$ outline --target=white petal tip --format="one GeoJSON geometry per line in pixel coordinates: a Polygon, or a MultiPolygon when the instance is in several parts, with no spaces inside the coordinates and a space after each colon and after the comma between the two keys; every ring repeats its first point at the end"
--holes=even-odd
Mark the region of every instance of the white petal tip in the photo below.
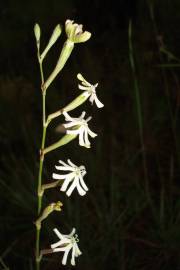
{"type": "Polygon", "coordinates": [[[79,195],[83,197],[84,196],[86,195],[86,191],[85,193],[79,193],[79,195]]]}
{"type": "Polygon", "coordinates": [[[61,192],[65,192],[66,190],[66,188],[62,188],[62,186],[60,190],[61,192]]]}
{"type": "Polygon", "coordinates": [[[89,149],[90,147],[91,149],[91,145],[83,145],[84,147],[89,149]]]}
{"type": "Polygon", "coordinates": [[[82,81],[84,80],[84,79],[81,73],[78,73],[77,76],[78,79],[82,81]]]}
{"type": "Polygon", "coordinates": [[[104,104],[99,105],[96,107],[100,108],[103,108],[104,106],[104,104]]]}
{"type": "Polygon", "coordinates": [[[60,174],[53,173],[52,176],[53,179],[62,180],[65,178],[63,175],[58,175],[60,174]]]}

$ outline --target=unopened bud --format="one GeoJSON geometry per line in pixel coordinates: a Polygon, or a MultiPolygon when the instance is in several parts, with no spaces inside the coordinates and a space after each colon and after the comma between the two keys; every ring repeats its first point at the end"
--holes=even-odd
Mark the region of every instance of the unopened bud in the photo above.
{"type": "Polygon", "coordinates": [[[58,148],[66,144],[67,144],[71,141],[77,137],[77,135],[71,134],[67,134],[65,135],[57,142],[44,149],[43,152],[45,154],[58,148]]]}
{"type": "Polygon", "coordinates": [[[63,108],[63,112],[68,112],[76,108],[82,104],[88,99],[89,95],[87,92],[85,92],[81,94],[70,103],[66,106],[63,108]]]}
{"type": "Polygon", "coordinates": [[[55,43],[61,34],[62,30],[60,24],[58,24],[55,28],[46,47],[41,55],[41,60],[43,60],[50,49],[55,43]]]}
{"type": "Polygon", "coordinates": [[[58,60],[56,66],[53,71],[50,75],[48,79],[46,81],[43,86],[44,90],[46,90],[58,74],[63,68],[66,62],[70,56],[72,51],[74,47],[74,43],[72,41],[68,40],[65,42],[60,55],[58,60]]]}
{"type": "Polygon", "coordinates": [[[36,23],[34,27],[34,33],[36,40],[37,46],[39,49],[40,43],[41,30],[39,24],[36,23]]]}
{"type": "Polygon", "coordinates": [[[49,204],[43,211],[41,216],[37,219],[35,223],[37,228],[39,228],[37,229],[41,228],[41,224],[43,220],[44,220],[54,211],[61,211],[61,206],[63,205],[59,200],[58,202],[49,204]]]}

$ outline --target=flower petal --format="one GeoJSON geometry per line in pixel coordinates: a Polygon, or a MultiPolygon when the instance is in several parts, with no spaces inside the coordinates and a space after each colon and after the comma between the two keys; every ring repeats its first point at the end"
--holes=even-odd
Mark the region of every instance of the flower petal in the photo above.
{"type": "Polygon", "coordinates": [[[74,227],[71,232],[68,236],[71,237],[75,234],[76,230],[74,227]]]}
{"type": "Polygon", "coordinates": [[[79,89],[83,90],[88,91],[90,87],[88,86],[84,86],[79,84],[78,87],[79,89]]]}
{"type": "Polygon", "coordinates": [[[81,174],[82,176],[83,177],[88,173],[85,171],[81,174]]]}
{"type": "Polygon", "coordinates": [[[75,251],[75,256],[77,257],[81,255],[82,253],[77,244],[78,243],[74,243],[75,251]]]}
{"type": "Polygon", "coordinates": [[[67,171],[73,171],[76,169],[70,166],[56,166],[54,167],[58,170],[67,171]]]}
{"type": "Polygon", "coordinates": [[[84,181],[83,177],[82,176],[81,174],[79,177],[80,183],[84,190],[87,191],[88,191],[88,188],[84,181]]]}
{"type": "Polygon", "coordinates": [[[57,228],[55,228],[53,229],[54,233],[58,236],[58,238],[62,240],[64,238],[62,234],[61,234],[57,228]]]}
{"type": "Polygon", "coordinates": [[[67,175],[62,175],[54,173],[52,175],[53,180],[54,179],[61,180],[66,178],[67,175]]]}
{"type": "Polygon", "coordinates": [[[66,134],[77,135],[79,134],[79,129],[75,129],[77,130],[68,130],[67,129],[66,134]]]}
{"type": "Polygon", "coordinates": [[[84,140],[86,145],[90,145],[90,142],[88,138],[88,132],[87,127],[84,131],[84,140]]]}
{"type": "Polygon", "coordinates": [[[92,116],[89,116],[86,120],[86,122],[89,122],[92,118],[92,116]]]}
{"type": "Polygon", "coordinates": [[[75,246],[73,244],[72,250],[71,263],[71,265],[75,266],[75,246]]]}
{"type": "Polygon", "coordinates": [[[70,243],[69,239],[63,238],[63,239],[51,245],[51,249],[54,249],[58,247],[63,247],[64,244],[66,244],[66,245],[70,243]]]}
{"type": "Polygon", "coordinates": [[[63,183],[63,185],[62,185],[60,190],[64,192],[64,190],[65,192],[69,184],[73,179],[75,177],[75,173],[74,172],[70,174],[69,177],[67,177],[63,183]]]}
{"type": "Polygon", "coordinates": [[[69,252],[72,247],[73,246],[69,245],[71,247],[66,247],[66,249],[63,256],[62,263],[64,265],[66,265],[67,259],[69,252]]]}
{"type": "Polygon", "coordinates": [[[81,127],[79,131],[79,145],[84,146],[85,142],[84,144],[84,131],[85,131],[84,127],[81,127]]]}
{"type": "Polygon", "coordinates": [[[67,248],[65,247],[61,247],[53,249],[53,252],[59,252],[64,251],[65,252],[67,248]]]}
{"type": "Polygon", "coordinates": [[[63,165],[66,166],[68,166],[68,164],[67,164],[61,160],[58,161],[58,162],[63,165]]]}
{"type": "Polygon", "coordinates": [[[78,177],[76,176],[73,182],[69,188],[66,193],[68,197],[70,196],[77,185],[78,181],[78,177]]]}
{"type": "Polygon", "coordinates": [[[77,125],[77,124],[73,122],[71,122],[67,123],[63,124],[63,125],[65,128],[69,128],[74,126],[77,125]]]}
{"type": "Polygon", "coordinates": [[[86,191],[80,186],[79,181],[76,186],[77,189],[80,196],[84,196],[86,193],[86,191]]]}
{"type": "Polygon", "coordinates": [[[73,163],[72,162],[69,158],[67,161],[69,164],[71,166],[75,168],[77,168],[77,166],[73,163]]]}
{"type": "Polygon", "coordinates": [[[88,128],[90,127],[86,128],[88,129],[88,134],[93,138],[97,136],[97,134],[93,132],[88,128]]]}
{"type": "Polygon", "coordinates": [[[90,40],[91,34],[91,33],[87,31],[85,31],[80,34],[78,34],[75,36],[73,41],[75,42],[73,43],[77,43],[86,42],[89,38],[90,40]]]}
{"type": "Polygon", "coordinates": [[[92,93],[89,99],[89,100],[93,106],[93,104],[95,99],[95,95],[96,94],[92,93]]]}
{"type": "Polygon", "coordinates": [[[73,121],[73,119],[67,112],[63,112],[63,116],[64,115],[66,120],[69,121],[73,121]]]}
{"type": "Polygon", "coordinates": [[[82,119],[85,117],[86,112],[84,111],[83,111],[79,118],[82,119]]]}
{"type": "Polygon", "coordinates": [[[98,108],[100,108],[104,107],[104,104],[101,102],[100,101],[95,94],[95,99],[94,99],[96,104],[98,108]]]}
{"type": "Polygon", "coordinates": [[[78,79],[88,86],[92,86],[91,85],[82,75],[83,74],[78,73],[77,76],[78,79]]]}

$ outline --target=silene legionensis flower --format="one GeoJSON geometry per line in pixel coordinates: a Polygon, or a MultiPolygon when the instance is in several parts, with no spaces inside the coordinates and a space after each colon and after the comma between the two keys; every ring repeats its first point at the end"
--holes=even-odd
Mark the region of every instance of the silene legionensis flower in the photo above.
{"type": "Polygon", "coordinates": [[[70,251],[72,249],[71,261],[71,265],[75,266],[75,257],[77,257],[81,255],[82,253],[79,248],[77,242],[79,242],[79,240],[77,234],[75,234],[75,228],[73,228],[71,233],[69,235],[61,234],[56,227],[53,231],[54,231],[57,236],[60,240],[57,242],[51,245],[51,250],[52,248],[53,252],[64,252],[62,263],[64,265],[66,265],[67,261],[67,258],[70,251]]]}
{"type": "Polygon", "coordinates": [[[95,103],[96,104],[98,108],[100,108],[104,107],[104,104],[101,102],[100,101],[97,97],[96,93],[96,89],[98,85],[98,83],[94,84],[96,85],[91,84],[86,80],[85,79],[80,73],[77,74],[77,78],[81,81],[81,84],[78,85],[78,87],[80,90],[84,90],[85,92],[84,91],[84,96],[89,97],[89,100],[93,106],[94,101],[95,103]]]}
{"type": "Polygon", "coordinates": [[[88,188],[85,183],[83,179],[84,175],[85,177],[86,171],[85,166],[82,165],[80,166],[79,167],[72,163],[70,159],[67,160],[68,164],[60,160],[59,159],[60,166],[55,166],[56,169],[62,171],[69,171],[69,173],[67,174],[59,174],[53,173],[52,177],[54,178],[52,179],[64,180],[60,190],[64,192],[66,192],[67,196],[70,196],[75,188],[77,188],[78,193],[82,196],[84,196],[88,190],[88,188]]]}
{"type": "Polygon", "coordinates": [[[89,135],[93,138],[97,136],[97,134],[91,131],[88,126],[88,122],[93,118],[91,117],[86,118],[88,119],[84,119],[86,113],[84,112],[83,111],[79,118],[73,118],[66,112],[64,112],[65,120],[69,122],[69,123],[63,125],[66,129],[66,134],[80,135],[79,136],[79,145],[88,148],[90,148],[90,142],[88,138],[88,134],[89,135]]]}
{"type": "Polygon", "coordinates": [[[67,19],[65,23],[65,30],[68,38],[71,42],[75,43],[79,43],[86,42],[91,37],[91,33],[87,31],[83,31],[83,26],[84,25],[75,23],[73,22],[75,21],[67,19]]]}

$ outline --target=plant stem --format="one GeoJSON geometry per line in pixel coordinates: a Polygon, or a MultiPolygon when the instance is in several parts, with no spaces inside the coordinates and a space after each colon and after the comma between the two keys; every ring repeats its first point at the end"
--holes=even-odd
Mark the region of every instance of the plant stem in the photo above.
{"type": "MultiPolygon", "coordinates": [[[[179,83],[178,78],[175,73],[173,68],[175,67],[179,67],[180,65],[172,63],[164,64],[164,62],[162,54],[162,47],[164,52],[168,54],[169,53],[165,48],[163,40],[157,38],[160,36],[159,31],[157,24],[156,19],[154,12],[154,9],[153,2],[148,1],[148,5],[154,32],[154,35],[156,40],[159,57],[160,64],[162,77],[164,84],[165,93],[167,105],[169,112],[169,119],[170,119],[172,135],[174,139],[174,144],[176,151],[176,155],[177,161],[179,166],[180,162],[179,144],[177,134],[177,121],[179,110],[178,97],[175,109],[174,111],[174,105],[171,104],[171,91],[169,88],[169,86],[167,74],[165,68],[169,67],[174,80],[178,90],[179,90],[179,83]]],[[[167,194],[169,194],[169,201],[168,203],[169,207],[173,208],[172,202],[173,200],[173,191],[172,193],[173,181],[172,183],[174,176],[173,177],[174,157],[173,159],[174,154],[173,151],[171,154],[170,165],[169,169],[170,173],[169,183],[168,187],[167,194]]],[[[164,193],[165,190],[164,183],[162,180],[162,189],[164,193]]],[[[179,59],[173,55],[174,60],[179,61],[179,59]]],[[[163,192],[162,195],[162,201],[163,199],[164,194],[163,192]]]]}
{"type": "Polygon", "coordinates": [[[61,185],[62,184],[62,180],[59,180],[55,181],[51,183],[45,184],[41,186],[41,194],[43,194],[46,189],[50,189],[61,185]]]}
{"type": "Polygon", "coordinates": [[[36,270],[40,270],[40,262],[39,257],[40,253],[39,255],[39,250],[40,236],[40,228],[37,228],[36,226],[36,270]]]}
{"type": "Polygon", "coordinates": [[[0,262],[3,267],[4,270],[9,270],[9,269],[5,264],[2,259],[3,258],[0,258],[0,262]]]}
{"type": "Polygon", "coordinates": [[[42,183],[42,173],[43,169],[44,155],[42,150],[43,150],[45,145],[46,131],[46,126],[43,126],[43,131],[42,140],[40,154],[39,172],[38,181],[38,191],[37,189],[38,195],[38,215],[40,214],[42,202],[42,196],[40,194],[42,183]]]}
{"type": "Polygon", "coordinates": [[[55,118],[59,116],[63,113],[63,109],[62,109],[60,110],[59,110],[51,114],[47,117],[47,124],[48,126],[50,122],[55,118]]]}
{"type": "Polygon", "coordinates": [[[135,63],[133,46],[132,41],[132,23],[130,20],[129,23],[128,35],[129,41],[128,39],[129,47],[129,57],[132,73],[133,78],[134,82],[135,98],[137,114],[139,131],[140,141],[141,146],[142,150],[142,160],[144,172],[145,184],[146,193],[148,201],[151,207],[153,214],[154,212],[154,208],[153,204],[149,190],[148,171],[147,167],[146,152],[144,141],[144,130],[143,123],[142,110],[140,94],[140,89],[139,85],[136,71],[136,67],[135,63]]]}
{"type": "MultiPolygon", "coordinates": [[[[39,166],[38,183],[37,191],[38,199],[38,217],[40,213],[42,206],[42,202],[43,194],[40,194],[42,183],[42,177],[43,167],[44,157],[43,150],[45,146],[46,132],[47,127],[46,124],[46,91],[43,91],[44,78],[43,71],[42,63],[40,60],[39,53],[38,56],[39,61],[41,78],[42,92],[42,108],[43,130],[41,145],[40,156],[39,166]]],[[[41,259],[40,254],[40,238],[41,228],[37,226],[36,227],[36,270],[40,270],[40,263],[41,259]]]]}

